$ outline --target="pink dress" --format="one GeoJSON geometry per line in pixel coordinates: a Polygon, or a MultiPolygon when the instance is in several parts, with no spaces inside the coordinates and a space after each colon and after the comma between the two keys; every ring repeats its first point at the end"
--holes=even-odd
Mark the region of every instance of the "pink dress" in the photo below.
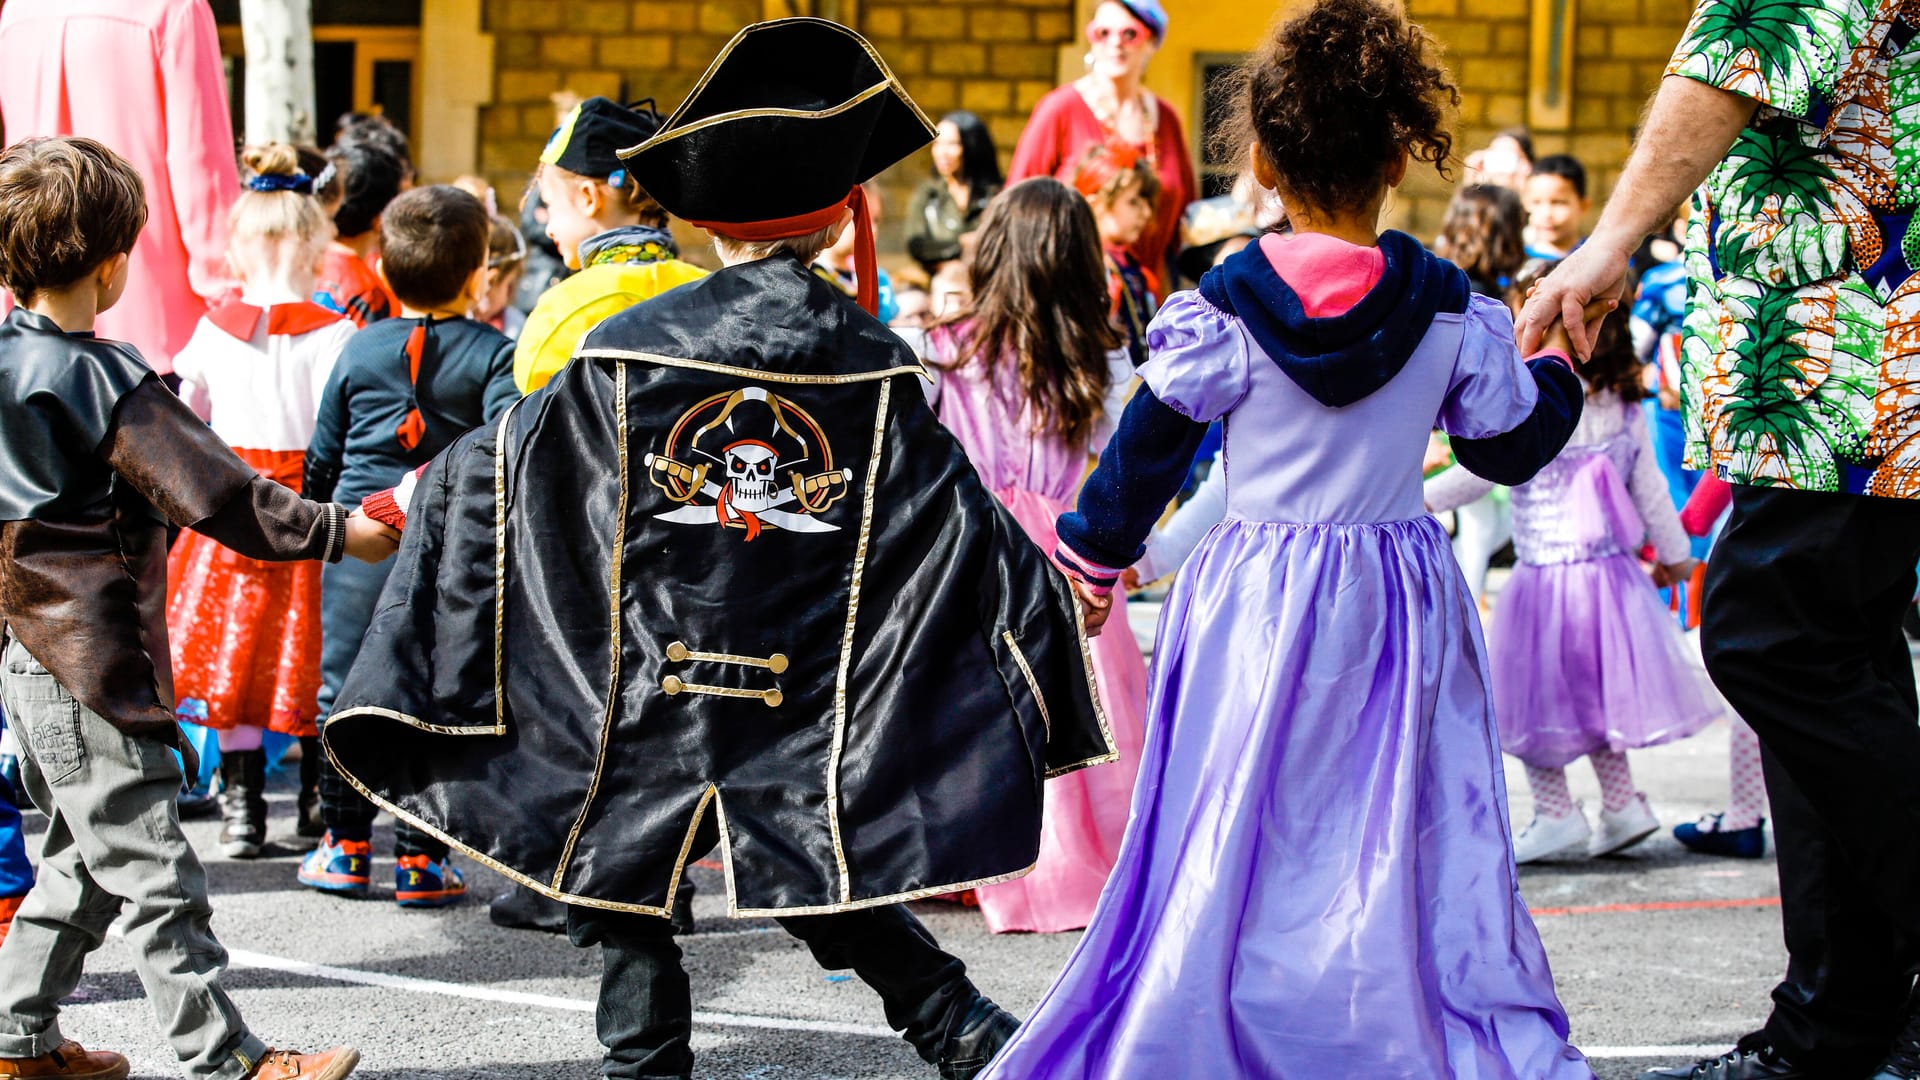
{"type": "Polygon", "coordinates": [[[173,355],[188,341],[210,304],[230,289],[224,267],[229,209],[240,191],[215,18],[204,0],[7,0],[0,10],[0,110],[7,144],[38,136],[79,135],[98,140],[129,161],[143,178],[150,217],[133,250],[130,278],[122,299],[98,320],[99,335],[133,344],[157,372],[170,373],[173,355]]]}
{"type": "MultiPolygon", "coordinates": [[[[993,932],[1059,932],[1086,927],[1120,851],[1142,751],[1148,673],[1140,650],[1127,628],[1124,597],[1117,594],[1108,632],[1091,640],[1096,687],[1106,710],[1119,759],[1116,763],[1047,780],[1040,852],[1034,871],[1023,878],[977,890],[979,904],[993,932]]],[[[960,442],[984,481],[1044,552],[1055,549],[1054,521],[1071,506],[1091,453],[1105,444],[1104,434],[1096,433],[1095,445],[1069,445],[1055,436],[1035,436],[1014,364],[1003,363],[990,382],[982,365],[938,372],[933,404],[940,419],[960,442]]],[[[931,334],[926,351],[931,364],[949,363],[956,351],[953,333],[942,329],[931,334]]],[[[1113,375],[1117,393],[1109,399],[1122,401],[1132,372],[1123,354],[1115,354],[1113,375]]]]}

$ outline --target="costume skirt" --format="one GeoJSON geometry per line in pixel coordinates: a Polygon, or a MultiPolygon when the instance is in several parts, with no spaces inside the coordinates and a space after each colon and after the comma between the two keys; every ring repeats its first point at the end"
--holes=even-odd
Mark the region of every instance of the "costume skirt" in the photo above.
{"type": "MultiPolygon", "coordinates": [[[[992,932],[1058,932],[1088,926],[1100,894],[1119,855],[1141,756],[1148,673],[1141,652],[1127,627],[1124,595],[1117,595],[1108,625],[1113,630],[1090,641],[1096,687],[1105,709],[1119,759],[1114,763],[1048,780],[1045,786],[1040,852],[1033,872],[1019,879],[978,889],[975,896],[992,932]]],[[[1022,488],[995,492],[1041,549],[1050,553],[1055,545],[1054,523],[1067,506],[1022,488]]]]}
{"type": "MultiPolygon", "coordinates": [[[[294,736],[316,735],[316,701],[320,684],[321,627],[320,608],[322,563],[311,561],[287,563],[264,562],[240,556],[208,537],[183,530],[169,557],[168,632],[171,646],[176,699],[181,717],[221,730],[247,724],[294,736]]],[[[298,487],[300,452],[239,451],[264,476],[298,487]]]]}
{"type": "Polygon", "coordinates": [[[986,1074],[993,1079],[1361,1078],[1384,1080],[1591,1080],[1592,1071],[1567,1041],[1567,1018],[1555,996],[1545,953],[1516,886],[1502,774],[1476,610],[1438,523],[1425,519],[1378,525],[1295,525],[1228,521],[1212,529],[1180,574],[1166,606],[1153,668],[1147,736],[1127,839],[1093,921],[1059,979],[986,1074]]]}
{"type": "Polygon", "coordinates": [[[1599,749],[1620,751],[1662,744],[1695,734],[1721,715],[1722,708],[1699,667],[1687,660],[1682,633],[1635,558],[1623,553],[1578,562],[1517,566],[1497,602],[1489,639],[1502,749],[1540,769],[1558,767],[1599,749]]]}

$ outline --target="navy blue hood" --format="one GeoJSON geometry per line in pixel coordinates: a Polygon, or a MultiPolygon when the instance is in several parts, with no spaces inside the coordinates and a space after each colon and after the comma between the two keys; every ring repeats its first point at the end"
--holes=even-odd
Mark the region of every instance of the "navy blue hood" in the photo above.
{"type": "Polygon", "coordinates": [[[1369,396],[1394,378],[1424,338],[1436,313],[1465,313],[1472,291],[1466,273],[1427,251],[1416,239],[1400,231],[1387,231],[1378,240],[1386,262],[1381,279],[1353,308],[1339,316],[1309,319],[1296,292],[1281,279],[1258,244],[1250,245],[1204,275],[1198,291],[1216,308],[1240,318],[1268,356],[1306,392],[1327,407],[1344,407],[1369,396]]]}

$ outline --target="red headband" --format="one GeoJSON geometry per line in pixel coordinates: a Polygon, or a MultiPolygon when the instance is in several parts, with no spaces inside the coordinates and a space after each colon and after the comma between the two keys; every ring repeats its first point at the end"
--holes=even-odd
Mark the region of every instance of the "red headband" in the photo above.
{"type": "Polygon", "coordinates": [[[1095,197],[1119,176],[1134,169],[1142,156],[1133,148],[1122,145],[1105,144],[1091,148],[1074,171],[1073,185],[1084,197],[1095,197]]]}
{"type": "Polygon", "coordinates": [[[877,317],[879,306],[877,264],[873,226],[863,187],[856,185],[845,199],[818,211],[786,218],[744,223],[689,221],[696,227],[739,240],[760,243],[805,236],[827,228],[835,223],[842,212],[852,209],[856,233],[855,248],[855,270],[857,281],[857,301],[861,307],[877,317]]]}

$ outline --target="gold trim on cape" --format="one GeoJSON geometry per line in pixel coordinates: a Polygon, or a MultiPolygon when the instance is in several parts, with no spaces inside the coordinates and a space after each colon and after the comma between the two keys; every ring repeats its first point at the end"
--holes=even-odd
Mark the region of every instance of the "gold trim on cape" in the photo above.
{"type": "Polygon", "coordinates": [[[838,815],[838,776],[847,722],[847,686],[850,674],[862,579],[869,546],[878,479],[884,447],[892,382],[884,380],[881,384],[875,415],[873,441],[863,493],[862,515],[850,578],[848,606],[834,692],[834,723],[826,781],[826,798],[831,838],[839,879],[841,902],[848,902],[851,896],[850,872],[846,862],[838,815]]]}
{"type": "MultiPolygon", "coordinates": [[[[1078,640],[1090,698],[1101,733],[1109,751],[1105,754],[1044,771],[1044,779],[1051,779],[1089,767],[1116,762],[1119,756],[1105,709],[1099,694],[1089,640],[1085,632],[1084,613],[1079,599],[1068,584],[1068,591],[1073,607],[1075,633],[1078,640]]],[[[1049,565],[1048,572],[1058,574],[1058,569],[1049,565]]]]}
{"type": "Polygon", "coordinates": [[[494,487],[496,510],[495,533],[495,589],[494,652],[495,734],[505,734],[505,701],[503,681],[504,653],[504,603],[506,588],[506,521],[507,513],[506,484],[507,430],[508,422],[522,399],[516,399],[501,415],[495,434],[494,487]]]}
{"type": "Polygon", "coordinates": [[[1051,723],[1050,714],[1038,683],[1022,651],[1019,647],[1015,635],[1009,630],[1003,630],[1002,638],[1010,651],[1013,659],[1025,678],[1040,713],[1045,731],[1051,736],[1051,723]]]}
{"type": "Polygon", "coordinates": [[[776,675],[784,673],[789,665],[788,657],[781,653],[775,653],[765,659],[735,654],[703,652],[688,649],[682,642],[674,641],[665,648],[666,660],[676,663],[695,662],[723,663],[765,669],[776,675]]]}
{"type": "Polygon", "coordinates": [[[901,365],[886,369],[842,375],[808,375],[776,372],[640,351],[601,347],[575,352],[575,358],[645,362],[768,382],[803,385],[841,385],[881,380],[904,374],[926,375],[924,367],[919,364],[901,365]]]}
{"type": "Polygon", "coordinates": [[[685,693],[733,698],[761,700],[770,707],[778,707],[784,702],[783,692],[777,688],[760,689],[718,686],[687,683],[677,676],[669,675],[661,680],[661,690],[670,697],[685,693]]]}
{"type": "Polygon", "coordinates": [[[570,832],[555,870],[552,886],[558,892],[599,787],[606,761],[607,749],[620,699],[620,679],[622,652],[622,616],[621,593],[629,492],[628,418],[625,366],[615,366],[614,373],[615,412],[619,491],[609,577],[611,624],[610,684],[592,777],[578,816],[570,832]]]}

